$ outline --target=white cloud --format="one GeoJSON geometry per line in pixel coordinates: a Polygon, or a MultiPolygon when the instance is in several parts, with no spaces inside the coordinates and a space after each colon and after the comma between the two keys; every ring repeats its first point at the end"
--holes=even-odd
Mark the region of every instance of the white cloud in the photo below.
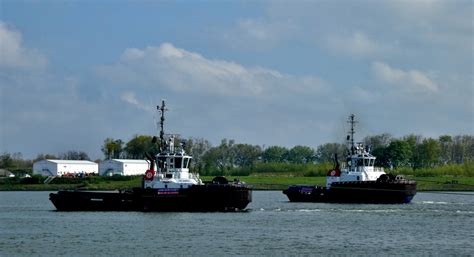
{"type": "Polygon", "coordinates": [[[136,107],[136,108],[144,110],[149,112],[153,112],[153,109],[148,107],[138,100],[134,92],[126,91],[127,92],[123,92],[121,96],[121,100],[125,101],[125,102],[130,104],[136,107]]]}
{"type": "Polygon", "coordinates": [[[334,50],[355,56],[385,56],[406,58],[418,54],[428,59],[445,52],[450,52],[445,57],[456,60],[469,52],[472,56],[473,34],[473,2],[469,0],[448,1],[436,0],[423,0],[379,1],[364,0],[360,1],[349,1],[342,3],[336,3],[325,1],[298,1],[289,5],[284,1],[269,1],[264,3],[265,9],[256,19],[251,17],[239,20],[233,27],[223,29],[222,33],[230,46],[247,46],[246,49],[261,51],[284,45],[279,43],[286,41],[291,48],[296,44],[312,42],[317,46],[327,49],[328,44],[334,46],[334,50]],[[431,51],[435,47],[439,52],[433,55],[431,51]]]}
{"type": "Polygon", "coordinates": [[[381,62],[372,62],[372,71],[376,78],[383,82],[396,86],[400,88],[405,89],[412,91],[438,92],[438,87],[437,83],[432,80],[428,75],[423,72],[416,70],[410,70],[406,71],[390,67],[388,64],[381,62]]]}
{"type": "Polygon", "coordinates": [[[391,8],[394,12],[394,16],[400,24],[395,25],[401,32],[410,36],[412,41],[417,41],[422,44],[446,48],[451,49],[451,51],[472,51],[473,29],[472,15],[474,11],[472,1],[454,1],[428,0],[416,1],[405,0],[401,1],[390,1],[385,8],[391,8]]]}
{"type": "Polygon", "coordinates": [[[172,91],[185,92],[198,92],[210,95],[233,96],[256,96],[273,95],[288,92],[297,92],[312,93],[324,90],[327,86],[321,79],[313,76],[299,77],[283,74],[277,71],[261,67],[247,67],[230,61],[209,59],[197,53],[187,51],[176,47],[169,43],[164,43],[158,47],[148,47],[144,49],[126,49],[116,64],[108,66],[102,66],[97,69],[99,75],[112,81],[141,88],[148,88],[165,87],[172,91]]]}
{"type": "Polygon", "coordinates": [[[248,36],[257,40],[269,40],[273,37],[275,36],[272,32],[270,26],[264,22],[251,19],[244,19],[239,21],[238,22],[238,29],[242,32],[248,36]]]}
{"type": "Polygon", "coordinates": [[[390,54],[393,50],[393,47],[388,46],[387,44],[383,45],[370,38],[363,32],[356,31],[352,34],[347,36],[339,35],[334,35],[328,36],[326,44],[328,48],[337,53],[345,54],[353,56],[362,57],[370,57],[390,54]]]}
{"type": "Polygon", "coordinates": [[[0,21],[0,67],[4,68],[25,69],[41,69],[45,68],[47,64],[47,60],[42,54],[35,50],[26,48],[22,46],[22,37],[21,33],[11,28],[4,22],[0,21]]]}
{"type": "Polygon", "coordinates": [[[140,59],[144,57],[144,52],[138,49],[134,48],[128,48],[130,49],[126,49],[120,58],[126,61],[128,60],[129,61],[140,59]]]}
{"type": "Polygon", "coordinates": [[[239,49],[243,48],[246,49],[260,50],[267,51],[285,41],[290,40],[298,33],[299,29],[292,19],[272,19],[270,20],[262,19],[244,18],[239,20],[235,23],[234,27],[229,29],[222,33],[223,38],[225,43],[234,48],[239,49]]]}

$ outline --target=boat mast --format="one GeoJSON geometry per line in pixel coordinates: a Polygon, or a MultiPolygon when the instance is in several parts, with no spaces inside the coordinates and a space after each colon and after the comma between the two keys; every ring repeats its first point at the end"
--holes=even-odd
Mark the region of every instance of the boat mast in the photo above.
{"type": "Polygon", "coordinates": [[[357,121],[355,121],[355,116],[356,115],[352,114],[349,116],[349,120],[346,122],[350,123],[351,127],[349,132],[350,134],[350,147],[351,155],[354,155],[355,153],[355,149],[354,136],[355,132],[354,127],[355,127],[355,123],[357,123],[357,121]]]}
{"type": "Polygon", "coordinates": [[[160,135],[160,151],[163,151],[164,149],[165,144],[164,133],[164,123],[165,119],[164,114],[168,109],[165,108],[165,100],[162,100],[161,108],[158,104],[157,108],[161,115],[160,122],[160,128],[161,126],[160,135]]]}

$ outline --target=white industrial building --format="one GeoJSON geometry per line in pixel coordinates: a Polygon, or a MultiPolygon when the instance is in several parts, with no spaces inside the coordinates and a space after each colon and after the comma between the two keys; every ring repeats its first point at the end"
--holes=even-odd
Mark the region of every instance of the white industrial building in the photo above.
{"type": "Polygon", "coordinates": [[[127,176],[140,175],[144,175],[147,169],[149,169],[149,165],[148,161],[144,160],[128,159],[111,159],[103,161],[99,165],[99,172],[100,176],[107,176],[120,175],[127,176]]]}
{"type": "Polygon", "coordinates": [[[90,161],[82,160],[54,160],[48,159],[46,160],[42,160],[38,161],[33,164],[33,174],[39,174],[45,176],[55,176],[72,175],[85,174],[98,173],[98,164],[90,161]]]}

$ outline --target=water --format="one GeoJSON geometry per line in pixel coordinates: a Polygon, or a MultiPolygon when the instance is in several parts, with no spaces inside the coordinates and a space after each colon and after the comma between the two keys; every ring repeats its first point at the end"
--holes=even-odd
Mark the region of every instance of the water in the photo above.
{"type": "Polygon", "coordinates": [[[336,255],[365,256],[369,255],[454,256],[474,256],[474,193],[435,194],[431,193],[418,193],[411,204],[393,205],[290,203],[280,191],[256,191],[248,212],[234,213],[151,213],[129,212],[56,212],[48,199],[49,192],[0,192],[0,256],[162,256],[210,256],[247,255],[255,256],[336,255]]]}

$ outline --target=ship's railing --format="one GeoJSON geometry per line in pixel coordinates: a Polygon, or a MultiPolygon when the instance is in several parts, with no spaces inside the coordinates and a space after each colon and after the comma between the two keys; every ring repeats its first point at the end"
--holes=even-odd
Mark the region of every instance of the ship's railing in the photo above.
{"type": "Polygon", "coordinates": [[[382,167],[353,167],[355,168],[348,170],[351,172],[384,172],[384,168],[382,167]]]}
{"type": "Polygon", "coordinates": [[[195,173],[189,173],[189,178],[196,181],[200,181],[199,174],[195,173]]]}
{"type": "Polygon", "coordinates": [[[382,167],[374,167],[374,171],[377,172],[384,172],[384,168],[382,167]]]}

